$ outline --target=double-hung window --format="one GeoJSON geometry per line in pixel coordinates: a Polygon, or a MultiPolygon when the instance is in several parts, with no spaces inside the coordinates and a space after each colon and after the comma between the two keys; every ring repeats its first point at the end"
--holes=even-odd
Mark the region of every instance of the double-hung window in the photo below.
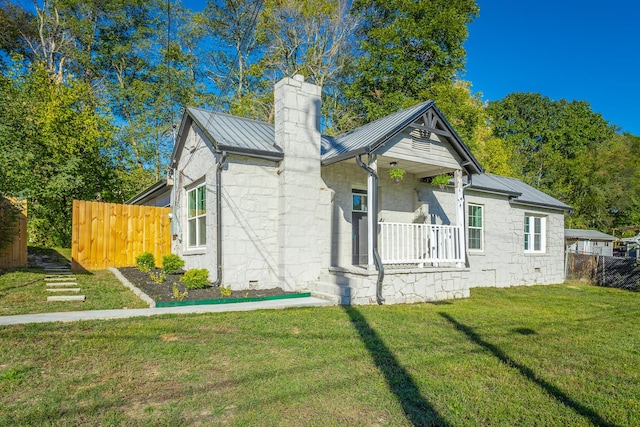
{"type": "Polygon", "coordinates": [[[525,252],[534,253],[542,253],[546,251],[546,217],[542,216],[537,216],[525,214],[524,229],[524,248],[525,252]]]}
{"type": "Polygon", "coordinates": [[[206,187],[204,183],[196,187],[187,191],[188,211],[187,215],[188,227],[188,248],[203,247],[206,245],[206,187]]]}
{"type": "Polygon", "coordinates": [[[479,205],[469,204],[468,207],[468,249],[470,250],[483,251],[483,206],[479,205]]]}

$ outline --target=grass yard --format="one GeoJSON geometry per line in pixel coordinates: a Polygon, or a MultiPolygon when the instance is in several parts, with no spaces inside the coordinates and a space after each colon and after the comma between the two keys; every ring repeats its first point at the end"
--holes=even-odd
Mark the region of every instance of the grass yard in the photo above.
{"type": "Polygon", "coordinates": [[[30,268],[0,273],[0,316],[23,314],[69,311],[106,309],[137,308],[145,308],[149,306],[141,300],[121,283],[109,270],[95,271],[90,274],[76,274],[77,282],[82,294],[86,296],[86,301],[47,302],[47,296],[55,295],[46,291],[46,285],[44,279],[46,275],[42,269],[30,268]]]}
{"type": "Polygon", "coordinates": [[[367,425],[409,426],[414,425],[476,426],[513,425],[587,426],[640,426],[640,294],[579,284],[502,289],[475,289],[470,299],[437,304],[320,308],[173,316],[106,321],[0,327],[0,425],[367,425]]]}

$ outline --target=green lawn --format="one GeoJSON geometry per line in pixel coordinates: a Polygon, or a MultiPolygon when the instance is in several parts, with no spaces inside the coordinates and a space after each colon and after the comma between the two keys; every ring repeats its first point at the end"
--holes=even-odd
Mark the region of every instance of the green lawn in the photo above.
{"type": "Polygon", "coordinates": [[[381,425],[398,426],[423,425],[476,426],[547,425],[551,426],[590,425],[640,426],[640,294],[579,284],[474,290],[470,299],[438,304],[320,308],[160,317],[74,323],[0,327],[0,425],[381,425]]]}
{"type": "Polygon", "coordinates": [[[78,286],[81,290],[80,294],[87,296],[85,301],[47,302],[47,296],[56,295],[47,291],[44,279],[46,275],[42,269],[30,268],[5,272],[0,272],[0,316],[37,313],[86,310],[132,308],[144,308],[148,306],[127,288],[110,272],[106,270],[92,272],[88,274],[76,274],[78,286]]]}

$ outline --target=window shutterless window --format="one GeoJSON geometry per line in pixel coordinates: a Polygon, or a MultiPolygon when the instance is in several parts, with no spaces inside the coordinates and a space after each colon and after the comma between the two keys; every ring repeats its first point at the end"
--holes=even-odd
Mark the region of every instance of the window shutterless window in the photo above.
{"type": "Polygon", "coordinates": [[[188,210],[187,214],[188,228],[188,247],[201,247],[206,245],[206,188],[205,184],[203,184],[187,191],[188,210]]]}
{"type": "Polygon", "coordinates": [[[367,212],[367,203],[368,203],[366,190],[352,189],[352,210],[355,212],[367,212]]]}
{"type": "Polygon", "coordinates": [[[483,207],[479,205],[468,204],[468,248],[471,250],[483,250],[483,207]]]}
{"type": "Polygon", "coordinates": [[[530,215],[525,215],[524,228],[524,248],[525,252],[538,253],[546,252],[546,217],[530,215]]]}

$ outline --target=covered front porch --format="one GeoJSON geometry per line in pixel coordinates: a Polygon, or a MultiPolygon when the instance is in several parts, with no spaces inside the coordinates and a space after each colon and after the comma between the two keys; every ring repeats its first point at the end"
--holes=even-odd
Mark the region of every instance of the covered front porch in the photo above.
{"type": "Polygon", "coordinates": [[[322,178],[334,192],[332,218],[330,266],[328,273],[321,281],[332,283],[333,291],[343,298],[342,303],[407,302],[429,301],[468,296],[468,270],[466,264],[465,210],[463,177],[482,172],[480,166],[432,102],[426,102],[364,126],[352,132],[336,138],[325,138],[322,178]]]}
{"type": "MultiPolygon", "coordinates": [[[[389,269],[444,267],[464,267],[466,250],[464,199],[462,170],[392,157],[393,153],[370,157],[367,166],[378,175],[377,181],[371,173],[368,177],[366,194],[354,193],[354,199],[365,199],[367,203],[366,209],[367,233],[366,238],[354,220],[353,265],[375,267],[376,250],[381,262],[389,269]],[[381,165],[402,166],[406,173],[403,184],[396,183],[389,179],[389,168],[381,165]],[[438,186],[432,185],[431,180],[436,176],[449,176],[449,182],[438,186]],[[363,253],[366,246],[366,257],[363,253]]],[[[358,201],[354,200],[354,212],[358,206],[358,201]]]]}

